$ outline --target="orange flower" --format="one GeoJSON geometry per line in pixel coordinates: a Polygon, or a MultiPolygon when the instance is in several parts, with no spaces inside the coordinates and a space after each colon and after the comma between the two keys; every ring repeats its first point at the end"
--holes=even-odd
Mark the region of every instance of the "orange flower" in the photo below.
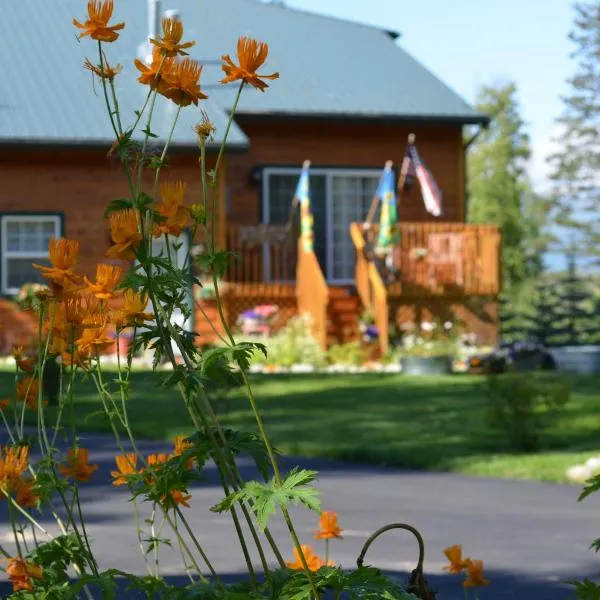
{"type": "Polygon", "coordinates": [[[78,276],[74,272],[74,267],[77,260],[79,249],[79,242],[72,240],[68,240],[64,238],[51,238],[49,244],[49,257],[52,267],[47,267],[33,263],[33,267],[41,271],[43,276],[52,283],[62,288],[69,289],[78,280],[78,276]]]}
{"type": "Polygon", "coordinates": [[[490,581],[484,578],[483,573],[484,563],[480,560],[466,559],[467,579],[462,583],[465,588],[489,586],[490,581]]]}
{"type": "Polygon", "coordinates": [[[467,561],[462,558],[462,545],[454,545],[443,550],[445,555],[449,561],[449,565],[442,569],[452,574],[458,574],[462,572],[467,566],[467,561]]]}
{"type": "Polygon", "coordinates": [[[133,290],[127,289],[124,293],[124,305],[120,311],[118,311],[117,319],[120,324],[142,325],[146,321],[150,321],[154,319],[154,315],[149,312],[143,312],[147,304],[147,297],[137,293],[133,290]]]}
{"type": "Polygon", "coordinates": [[[30,357],[26,357],[24,350],[22,346],[14,346],[12,353],[18,367],[23,371],[29,374],[33,373],[35,366],[35,360],[30,357]]]}
{"type": "Polygon", "coordinates": [[[113,486],[117,486],[126,485],[128,482],[128,477],[137,473],[137,457],[135,453],[127,453],[127,454],[115,456],[115,460],[117,467],[117,471],[111,471],[111,475],[114,479],[113,486]]]}
{"type": "Polygon", "coordinates": [[[35,492],[35,480],[29,476],[28,478],[22,479],[17,486],[15,499],[16,503],[23,508],[35,508],[39,502],[39,497],[35,492]]]}
{"type": "Polygon", "coordinates": [[[159,453],[157,454],[152,454],[147,457],[147,465],[151,467],[166,463],[170,459],[166,453],[159,453]]]}
{"type": "Polygon", "coordinates": [[[93,64],[90,60],[86,58],[84,62],[84,68],[90,71],[101,79],[113,81],[116,76],[122,71],[122,67],[119,63],[113,67],[111,67],[105,56],[102,65],[97,65],[93,64]]]}
{"type": "Polygon", "coordinates": [[[165,75],[166,85],[164,95],[178,105],[183,107],[188,106],[192,103],[196,106],[200,100],[209,98],[200,89],[199,81],[202,71],[202,66],[197,62],[188,58],[186,58],[173,64],[165,75]]]}
{"type": "Polygon", "coordinates": [[[121,268],[117,266],[102,263],[97,265],[96,270],[96,282],[92,283],[87,277],[83,277],[86,285],[85,292],[94,296],[99,300],[107,300],[115,297],[114,289],[122,275],[123,272],[121,268]]]}
{"type": "Polygon", "coordinates": [[[18,399],[26,404],[29,408],[33,409],[37,408],[37,403],[39,391],[39,379],[27,376],[16,383],[16,395],[18,399]]]}
{"type": "Polygon", "coordinates": [[[99,302],[93,297],[84,297],[80,295],[64,298],[63,304],[64,312],[64,322],[72,326],[81,326],[87,318],[92,314],[96,314],[99,308],[99,302]]]}
{"type": "Polygon", "coordinates": [[[114,341],[107,333],[107,326],[102,326],[104,327],[85,328],[80,338],[75,341],[78,351],[83,354],[90,353],[93,357],[114,345],[114,341]]]}
{"type": "MultiPolygon", "coordinates": [[[[334,566],[333,561],[327,561],[327,563],[321,560],[314,552],[312,547],[304,544],[300,546],[308,567],[310,571],[318,571],[323,566],[334,566]]],[[[295,560],[292,562],[287,562],[286,566],[291,569],[296,570],[303,570],[304,568],[298,551],[295,547],[293,551],[295,560]]]]}
{"type": "Polygon", "coordinates": [[[315,534],[315,539],[321,539],[342,538],[341,534],[343,530],[338,526],[337,519],[337,513],[330,511],[322,511],[319,524],[320,528],[315,534]]]}
{"type": "Polygon", "coordinates": [[[83,369],[87,369],[89,365],[90,355],[86,353],[82,353],[77,350],[73,355],[69,352],[64,351],[61,355],[62,362],[63,366],[68,367],[75,366],[83,369]]]}
{"type": "Polygon", "coordinates": [[[22,558],[15,557],[8,559],[7,564],[6,572],[13,587],[13,591],[16,592],[23,590],[28,591],[33,591],[33,586],[32,579],[43,579],[43,569],[37,565],[22,558]]]}
{"type": "Polygon", "coordinates": [[[17,490],[21,481],[21,475],[27,470],[29,463],[29,448],[26,446],[21,446],[17,447],[5,447],[3,457],[1,447],[0,449],[0,488],[8,492],[17,490]]]}
{"type": "MultiPolygon", "coordinates": [[[[172,490],[169,494],[171,500],[174,504],[183,506],[188,508],[190,507],[189,502],[191,500],[192,496],[181,491],[177,490],[172,490]]],[[[166,497],[163,497],[162,501],[164,506],[166,507],[165,502],[166,497]]]]}
{"type": "Polygon", "coordinates": [[[67,452],[67,464],[63,465],[59,465],[59,469],[63,476],[82,482],[87,482],[100,466],[96,464],[89,464],[89,451],[86,449],[81,447],[76,449],[69,449],[67,452]]]}
{"type": "Polygon", "coordinates": [[[139,231],[136,211],[132,209],[128,209],[122,211],[112,212],[108,217],[111,233],[111,237],[114,244],[107,252],[107,256],[118,259],[127,260],[131,260],[135,258],[135,252],[142,240],[142,235],[139,231]]]}
{"type": "MultiPolygon", "coordinates": [[[[174,442],[174,449],[173,456],[180,456],[187,450],[193,448],[193,443],[187,440],[184,435],[176,435],[174,442]]],[[[194,459],[190,457],[190,459],[186,461],[186,468],[190,469],[193,468],[194,463],[194,459]]]]}
{"type": "Polygon", "coordinates": [[[183,50],[193,47],[196,43],[193,41],[180,44],[183,35],[183,25],[180,20],[171,18],[163,18],[162,23],[163,35],[156,40],[151,38],[149,41],[161,50],[164,55],[168,57],[174,57],[179,54],[184,55],[188,54],[183,50]]]}
{"type": "Polygon", "coordinates": [[[167,87],[167,79],[174,63],[174,59],[170,58],[165,58],[160,49],[155,46],[152,53],[152,63],[148,65],[136,58],[134,64],[141,74],[137,80],[142,84],[149,85],[152,90],[156,90],[160,94],[164,95],[167,87]]]}
{"type": "Polygon", "coordinates": [[[160,189],[162,201],[156,208],[156,213],[164,219],[161,223],[157,223],[154,227],[153,234],[156,238],[164,234],[169,234],[177,236],[190,224],[189,212],[184,205],[184,198],[186,190],[186,184],[180,180],[176,182],[166,183],[161,184],[160,189]]]}
{"type": "Polygon", "coordinates": [[[262,79],[268,79],[273,80],[279,78],[279,73],[274,73],[270,75],[261,75],[256,72],[263,64],[267,58],[268,54],[268,45],[263,42],[259,42],[253,39],[245,37],[239,37],[237,45],[237,56],[239,65],[236,65],[228,54],[221,57],[226,64],[222,65],[222,69],[227,76],[220,83],[227,83],[235,81],[243,81],[264,92],[268,85],[262,79]]]}
{"type": "Polygon", "coordinates": [[[79,38],[90,36],[93,40],[108,42],[114,42],[119,36],[117,32],[125,27],[124,23],[109,26],[108,22],[112,16],[113,10],[113,0],[88,0],[88,17],[83,24],[74,19],[72,24],[83,31],[79,34],[79,38]]]}
{"type": "Polygon", "coordinates": [[[10,404],[10,400],[8,399],[0,399],[0,411],[4,411],[8,408],[10,404]]]}

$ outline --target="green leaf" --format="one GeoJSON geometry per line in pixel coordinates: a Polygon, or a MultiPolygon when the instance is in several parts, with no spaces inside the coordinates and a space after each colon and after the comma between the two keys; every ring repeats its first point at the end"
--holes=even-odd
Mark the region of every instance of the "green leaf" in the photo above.
{"type": "Polygon", "coordinates": [[[105,219],[110,213],[124,210],[129,209],[133,207],[133,202],[129,199],[118,198],[120,199],[115,199],[110,202],[105,209],[104,214],[105,219]]]}
{"type": "Polygon", "coordinates": [[[592,494],[600,490],[600,473],[591,478],[586,482],[582,491],[579,496],[578,501],[582,501],[583,500],[592,494]]]}
{"type": "Polygon", "coordinates": [[[237,502],[246,501],[252,502],[252,509],[256,515],[259,528],[264,531],[271,515],[275,513],[278,506],[283,509],[287,509],[290,504],[301,504],[315,512],[320,512],[320,503],[318,490],[308,485],[316,479],[317,472],[295,468],[286,476],[280,486],[274,478],[266,485],[256,481],[247,482],[243,488],[229,495],[210,509],[214,512],[226,512],[237,502]]]}
{"type": "Polygon", "coordinates": [[[575,587],[576,598],[579,600],[600,600],[600,586],[592,581],[586,578],[583,582],[573,581],[566,582],[575,587]]]}

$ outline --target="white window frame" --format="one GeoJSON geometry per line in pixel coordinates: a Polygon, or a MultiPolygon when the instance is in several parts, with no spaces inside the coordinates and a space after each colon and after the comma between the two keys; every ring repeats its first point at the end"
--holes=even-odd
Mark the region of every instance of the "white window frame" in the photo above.
{"type": "Polygon", "coordinates": [[[30,259],[33,261],[47,259],[49,255],[48,250],[44,253],[40,252],[12,251],[7,250],[7,243],[8,239],[7,226],[10,222],[54,222],[54,236],[59,238],[62,234],[62,220],[60,216],[55,214],[25,214],[12,213],[8,214],[0,214],[0,295],[14,295],[18,293],[18,288],[8,288],[8,260],[17,258],[24,259],[30,259]]]}
{"type": "MultiPolygon", "coordinates": [[[[310,175],[326,176],[326,208],[327,220],[326,243],[326,267],[327,273],[333,273],[333,177],[337,176],[360,177],[381,177],[382,169],[370,168],[355,168],[334,167],[330,168],[310,168],[310,175]]],[[[301,167],[265,167],[262,172],[262,207],[263,223],[270,224],[269,176],[274,175],[294,175],[300,177],[301,167]]],[[[336,285],[348,285],[354,283],[354,278],[339,278],[325,277],[328,283],[336,285]]],[[[270,255],[266,244],[263,253],[263,273],[270,274],[270,255]]],[[[292,198],[289,200],[291,206],[292,198]]],[[[350,237],[350,231],[347,236],[350,237]]]]}

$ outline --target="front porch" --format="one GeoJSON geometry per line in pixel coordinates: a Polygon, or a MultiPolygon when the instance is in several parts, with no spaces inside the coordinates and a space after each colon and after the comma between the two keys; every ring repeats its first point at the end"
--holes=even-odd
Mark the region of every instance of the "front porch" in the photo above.
{"type": "MultiPolygon", "coordinates": [[[[273,328],[281,328],[292,316],[306,313],[311,317],[314,334],[323,346],[353,340],[358,336],[358,319],[367,308],[375,319],[380,335],[380,349],[383,354],[388,350],[390,325],[436,318],[458,318],[490,344],[497,339],[496,301],[499,290],[500,233],[495,226],[454,223],[423,222],[398,224],[400,241],[392,251],[397,269],[393,283],[385,281],[380,268],[368,250],[378,231],[378,225],[366,229],[362,223],[351,223],[348,239],[352,248],[351,279],[327,278],[324,273],[331,272],[331,263],[323,263],[327,253],[305,252],[299,245],[296,233],[283,225],[262,225],[254,226],[226,225],[225,246],[238,255],[225,273],[222,298],[226,319],[233,328],[240,313],[262,304],[275,304],[279,309],[273,328]]],[[[215,331],[200,318],[196,320],[201,344],[215,341],[215,331]]],[[[199,299],[198,311],[215,311],[211,300],[199,299]]],[[[337,267],[334,273],[349,272],[347,256],[342,267],[337,267]]]]}

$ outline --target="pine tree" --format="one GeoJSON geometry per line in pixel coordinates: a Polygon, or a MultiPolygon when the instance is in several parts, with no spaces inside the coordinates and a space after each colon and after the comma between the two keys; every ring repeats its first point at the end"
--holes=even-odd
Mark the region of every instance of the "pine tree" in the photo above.
{"type": "Polygon", "coordinates": [[[488,129],[483,131],[472,147],[468,158],[469,194],[468,221],[472,223],[490,223],[499,225],[502,235],[502,277],[503,287],[509,295],[513,295],[514,289],[538,274],[542,267],[541,260],[544,244],[541,233],[547,214],[546,201],[533,192],[526,173],[527,160],[530,156],[530,144],[517,99],[517,87],[513,82],[497,87],[483,87],[478,95],[477,108],[491,116],[491,123],[488,129]]]}
{"type": "Polygon", "coordinates": [[[575,19],[569,38],[575,46],[573,57],[577,61],[574,75],[567,81],[571,92],[563,98],[564,112],[557,121],[560,130],[560,139],[556,140],[561,146],[561,150],[549,159],[553,169],[552,178],[554,182],[554,206],[557,223],[565,229],[569,238],[576,234],[580,253],[587,257],[600,258],[600,230],[597,217],[600,213],[600,0],[579,1],[574,5],[575,19]]]}

